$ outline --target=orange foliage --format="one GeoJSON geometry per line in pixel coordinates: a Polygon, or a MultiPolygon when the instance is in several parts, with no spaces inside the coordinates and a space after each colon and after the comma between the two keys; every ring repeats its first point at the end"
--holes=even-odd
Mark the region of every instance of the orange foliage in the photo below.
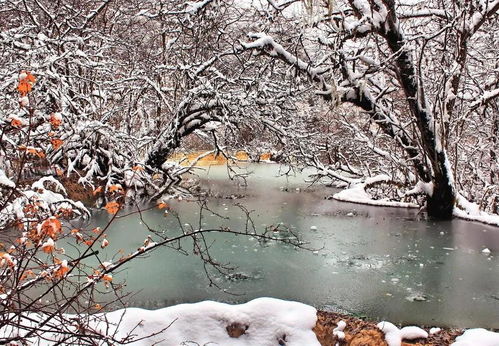
{"type": "Polygon", "coordinates": [[[27,153],[37,157],[40,158],[45,158],[45,156],[44,152],[40,149],[39,149],[32,147],[27,147],[23,145],[19,145],[21,146],[18,146],[18,150],[22,151],[26,151],[27,153]]]}
{"type": "Polygon", "coordinates": [[[103,187],[101,186],[97,187],[93,192],[93,194],[94,196],[103,191],[103,187]]]}
{"type": "Polygon", "coordinates": [[[106,209],[109,214],[115,214],[119,211],[120,207],[120,205],[118,202],[114,201],[110,202],[108,202],[104,208],[106,209]]]}
{"type": "Polygon", "coordinates": [[[60,221],[55,217],[52,217],[42,222],[41,227],[41,236],[45,235],[53,239],[57,239],[58,235],[61,233],[62,229],[62,225],[60,221]]]}
{"type": "Polygon", "coordinates": [[[56,149],[57,149],[62,146],[63,142],[64,144],[63,140],[55,138],[54,138],[50,140],[53,148],[56,149]]]}
{"type": "Polygon", "coordinates": [[[37,81],[34,75],[27,71],[21,71],[19,83],[17,88],[21,96],[26,96],[32,89],[33,84],[37,81]]]}
{"type": "Polygon", "coordinates": [[[169,207],[169,205],[168,204],[163,202],[159,202],[157,205],[158,209],[168,209],[169,207]]]}
{"type": "Polygon", "coordinates": [[[55,271],[54,276],[57,279],[63,278],[69,271],[69,268],[66,260],[62,260],[64,261],[60,261],[60,265],[58,269],[55,271]]]}
{"type": "Polygon", "coordinates": [[[111,185],[110,187],[109,185],[108,191],[111,192],[116,192],[120,193],[123,192],[123,188],[119,185],[111,185]]]}
{"type": "Polygon", "coordinates": [[[265,161],[267,161],[271,159],[272,155],[271,153],[265,153],[260,155],[260,160],[265,161]]]}
{"type": "Polygon", "coordinates": [[[18,128],[23,126],[22,121],[16,118],[15,118],[11,120],[11,126],[14,127],[18,127],[18,128]]]}
{"type": "Polygon", "coordinates": [[[50,237],[48,241],[43,244],[41,248],[43,252],[48,253],[46,254],[52,253],[55,249],[55,245],[52,239],[50,237]]]}

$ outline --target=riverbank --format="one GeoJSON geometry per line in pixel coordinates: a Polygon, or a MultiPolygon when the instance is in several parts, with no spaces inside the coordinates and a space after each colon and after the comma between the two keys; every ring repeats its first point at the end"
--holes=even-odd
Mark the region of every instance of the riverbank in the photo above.
{"type": "MultiPolygon", "coordinates": [[[[314,329],[317,338],[322,346],[342,346],[346,345],[351,346],[387,346],[384,333],[377,327],[377,323],[372,321],[367,321],[344,314],[322,311],[317,311],[317,323],[314,329]],[[339,322],[343,321],[347,324],[343,330],[344,338],[333,333],[339,322]]],[[[415,345],[422,346],[442,346],[451,345],[458,336],[462,335],[463,329],[441,329],[437,333],[429,334],[431,327],[424,327],[423,329],[429,333],[428,338],[421,338],[402,342],[401,346],[415,345]]]]}

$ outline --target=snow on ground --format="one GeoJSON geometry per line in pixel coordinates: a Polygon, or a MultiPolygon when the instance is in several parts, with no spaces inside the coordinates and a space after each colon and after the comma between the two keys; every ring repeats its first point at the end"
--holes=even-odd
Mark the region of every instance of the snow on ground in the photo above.
{"type": "Polygon", "coordinates": [[[377,324],[377,326],[385,335],[385,340],[389,346],[401,346],[402,340],[412,340],[420,338],[428,338],[428,333],[424,330],[418,327],[414,326],[410,326],[404,327],[400,329],[392,323],[385,321],[383,321],[377,324]]]}
{"type": "MultiPolygon", "coordinates": [[[[274,346],[278,345],[297,346],[321,346],[312,330],[316,323],[316,308],[300,303],[269,298],[258,298],[244,304],[232,305],[210,301],[206,301],[192,304],[183,304],[151,311],[137,308],[129,308],[107,313],[92,315],[88,326],[100,334],[111,336],[117,341],[123,340],[131,335],[135,341],[127,344],[138,346],[147,346],[155,344],[165,346],[177,346],[183,344],[196,345],[243,346],[274,346]]],[[[50,345],[57,344],[56,337],[49,335],[42,336],[55,342],[51,343],[44,341],[44,345],[50,345]]],[[[0,328],[0,334],[5,335],[6,331],[0,328]]]]}
{"type": "MultiPolygon", "coordinates": [[[[408,326],[400,329],[392,323],[385,321],[378,323],[377,327],[385,334],[385,340],[389,346],[401,346],[403,340],[412,340],[420,338],[428,338],[428,333],[424,330],[415,326],[408,326]]],[[[499,346],[499,333],[493,332],[480,328],[466,330],[461,336],[456,338],[455,342],[450,345],[452,346],[499,346]]],[[[430,334],[434,334],[440,332],[441,328],[430,328],[430,334]]]]}
{"type": "Polygon", "coordinates": [[[477,328],[475,329],[470,329],[465,331],[464,334],[456,338],[456,340],[451,346],[499,346],[499,333],[495,333],[481,328],[477,328]]]}

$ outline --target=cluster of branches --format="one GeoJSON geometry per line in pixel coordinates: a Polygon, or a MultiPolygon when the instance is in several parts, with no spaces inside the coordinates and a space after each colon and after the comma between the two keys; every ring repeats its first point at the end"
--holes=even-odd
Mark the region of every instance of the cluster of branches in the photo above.
{"type": "MultiPolygon", "coordinates": [[[[333,110],[334,129],[304,148],[301,140],[299,144],[300,156],[319,169],[321,174],[348,184],[355,183],[361,176],[384,173],[409,186],[419,181],[432,184],[432,189],[426,189],[429,214],[451,218],[453,209],[464,197],[478,203],[481,208],[494,213],[498,213],[498,104],[499,88],[497,50],[497,36],[493,28],[497,26],[499,1],[453,1],[397,2],[390,0],[367,0],[362,1],[309,2],[316,11],[308,14],[309,18],[305,27],[298,31],[289,26],[285,34],[271,30],[249,33],[245,48],[264,54],[272,61],[279,60],[284,68],[292,67],[316,84],[318,96],[333,104],[354,104],[357,111],[343,108],[333,110]],[[355,154],[346,151],[336,154],[335,149],[343,147],[335,132],[350,133],[348,146],[355,154]]],[[[279,2],[269,1],[273,10],[273,18],[289,24],[290,1],[279,2]]]]}

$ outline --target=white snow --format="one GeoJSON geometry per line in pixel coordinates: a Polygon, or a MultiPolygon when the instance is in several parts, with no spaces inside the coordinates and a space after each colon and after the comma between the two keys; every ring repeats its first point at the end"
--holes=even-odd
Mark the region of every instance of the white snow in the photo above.
{"type": "Polygon", "coordinates": [[[344,340],[345,338],[345,333],[342,331],[344,330],[346,326],[346,322],[342,320],[338,322],[337,327],[333,329],[333,336],[338,336],[336,337],[340,340],[344,340]]]}
{"type": "Polygon", "coordinates": [[[383,182],[387,182],[391,180],[387,175],[382,174],[377,176],[368,178],[362,183],[357,183],[351,184],[350,188],[343,190],[333,195],[332,198],[336,200],[355,203],[378,206],[395,207],[416,208],[420,207],[417,204],[404,202],[391,201],[384,199],[375,200],[367,193],[365,189],[370,185],[377,183],[383,182]]]}
{"type": "Polygon", "coordinates": [[[455,342],[450,346],[495,346],[499,345],[499,333],[488,331],[482,328],[478,328],[474,329],[470,329],[465,331],[461,336],[457,337],[455,342]]]}
{"type": "Polygon", "coordinates": [[[300,59],[286,50],[283,46],[278,43],[270,36],[263,33],[254,33],[252,32],[247,35],[251,38],[256,40],[248,43],[241,43],[245,49],[258,49],[262,50],[266,47],[272,48],[269,53],[269,55],[275,57],[279,57],[287,62],[292,65],[295,65],[299,69],[305,72],[313,79],[318,79],[324,83],[322,75],[328,70],[326,69],[314,68],[308,63],[300,59]]]}
{"type": "Polygon", "coordinates": [[[400,329],[393,324],[386,321],[379,322],[377,326],[385,335],[385,340],[388,344],[388,346],[400,346],[403,340],[412,340],[420,338],[428,338],[428,333],[424,330],[418,327],[414,326],[410,326],[404,327],[400,329]]]}
{"type": "MultiPolygon", "coordinates": [[[[164,346],[178,346],[188,341],[193,344],[203,345],[236,346],[274,346],[279,344],[279,340],[283,340],[287,346],[321,346],[312,330],[316,323],[316,308],[300,303],[269,298],[258,298],[244,304],[232,305],[210,301],[206,301],[193,304],[183,304],[152,311],[136,308],[129,308],[101,314],[96,314],[90,317],[89,327],[105,335],[112,335],[115,340],[122,340],[132,334],[135,341],[126,344],[138,346],[146,346],[157,344],[164,346]],[[236,338],[228,335],[227,327],[238,324],[245,333],[236,338]]],[[[56,345],[60,335],[46,333],[42,336],[53,342],[46,341],[44,345],[56,345]]],[[[25,334],[27,331],[14,331],[5,327],[0,330],[0,335],[15,333],[25,334]]],[[[30,314],[30,318],[35,320],[43,320],[43,316],[36,314],[30,314]]]]}
{"type": "Polygon", "coordinates": [[[404,327],[400,330],[402,337],[403,340],[412,340],[420,338],[428,338],[428,333],[424,330],[418,327],[414,326],[408,326],[404,327]]]}
{"type": "Polygon", "coordinates": [[[25,107],[29,106],[29,98],[26,96],[24,96],[19,98],[19,104],[22,106],[20,107],[25,107]]]}
{"type": "Polygon", "coordinates": [[[1,169],[0,170],[0,185],[2,185],[6,187],[15,188],[15,183],[6,176],[5,172],[1,169]]]}
{"type": "Polygon", "coordinates": [[[424,194],[428,196],[432,196],[433,194],[434,186],[432,182],[428,182],[418,181],[416,185],[410,190],[405,193],[406,196],[416,195],[420,194],[424,194]]]}
{"type": "Polygon", "coordinates": [[[214,0],[203,0],[205,1],[197,2],[187,2],[187,7],[185,11],[185,12],[190,14],[193,15],[197,14],[198,12],[199,11],[208,4],[214,0]]]}
{"type": "Polygon", "coordinates": [[[437,327],[432,327],[429,332],[430,335],[433,335],[439,333],[441,330],[441,328],[437,327]]]}

